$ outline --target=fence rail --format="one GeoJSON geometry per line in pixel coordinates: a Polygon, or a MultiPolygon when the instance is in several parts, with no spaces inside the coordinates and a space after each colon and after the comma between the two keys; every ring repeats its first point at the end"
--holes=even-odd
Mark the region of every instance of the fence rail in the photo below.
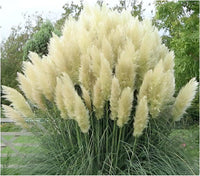
{"type": "Polygon", "coordinates": [[[15,121],[11,120],[13,119],[5,118],[1,118],[1,123],[15,123],[15,121]]]}
{"type": "MultiPolygon", "coordinates": [[[[23,130],[19,132],[1,132],[1,158],[12,157],[24,157],[28,155],[34,155],[36,154],[24,153],[20,152],[20,149],[15,148],[17,147],[37,147],[38,145],[39,144],[27,143],[16,143],[14,142],[18,137],[23,136],[33,136],[33,134],[24,130],[23,130]],[[5,147],[9,147],[12,151],[11,153],[2,153],[2,149],[7,148],[5,147]],[[8,140],[6,137],[7,136],[11,136],[13,137],[8,140]]],[[[4,165],[6,164],[1,162],[0,167],[1,168],[14,168],[25,167],[21,165],[20,164],[16,164],[4,165]]],[[[8,118],[0,118],[1,124],[10,123],[14,123],[16,122],[8,118]]]]}
{"type": "Polygon", "coordinates": [[[20,132],[1,132],[1,135],[4,136],[32,136],[34,135],[30,132],[22,131],[20,132]]]}

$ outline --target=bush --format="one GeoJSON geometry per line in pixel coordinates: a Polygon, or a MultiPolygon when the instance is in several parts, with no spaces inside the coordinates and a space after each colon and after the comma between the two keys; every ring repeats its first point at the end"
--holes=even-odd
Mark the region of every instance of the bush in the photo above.
{"type": "Polygon", "coordinates": [[[29,41],[28,39],[28,41],[24,47],[23,52],[23,60],[27,60],[28,59],[28,55],[30,51],[35,52],[41,56],[43,55],[47,55],[48,53],[48,45],[49,41],[52,36],[52,32],[54,32],[59,35],[60,32],[59,31],[55,31],[53,26],[51,22],[49,21],[46,22],[41,25],[41,26],[40,30],[35,33],[29,41]]]}
{"type": "Polygon", "coordinates": [[[119,13],[104,7],[86,8],[80,16],[78,21],[69,19],[66,23],[61,37],[54,35],[50,40],[48,56],[41,57],[34,53],[30,53],[30,61],[23,63],[23,74],[18,74],[19,85],[26,98],[14,89],[4,86],[3,91],[7,100],[12,101],[12,107],[3,105],[5,115],[16,120],[19,124],[33,132],[40,139],[43,150],[39,156],[31,159],[23,172],[29,170],[29,174],[111,174],[193,174],[197,171],[190,166],[182,155],[180,150],[173,150],[173,146],[167,138],[176,121],[180,120],[185,111],[190,105],[195,95],[197,83],[193,77],[180,91],[175,99],[174,94],[175,87],[174,76],[174,55],[162,44],[157,30],[151,25],[150,21],[139,22],[138,18],[134,18],[127,12],[119,13]],[[33,163],[39,164],[30,171],[33,163]],[[35,120],[27,122],[29,118],[35,120]]]}

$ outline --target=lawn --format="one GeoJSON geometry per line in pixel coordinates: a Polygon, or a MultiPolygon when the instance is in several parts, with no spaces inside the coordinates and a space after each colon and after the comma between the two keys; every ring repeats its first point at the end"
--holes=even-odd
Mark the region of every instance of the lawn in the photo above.
{"type": "MultiPolygon", "coordinates": [[[[173,142],[173,140],[177,143],[182,147],[183,147],[186,153],[193,157],[194,161],[194,162],[198,162],[199,152],[199,126],[192,126],[191,128],[185,129],[177,129],[173,130],[170,136],[170,138],[173,142]]],[[[39,147],[31,146],[26,146],[26,144],[37,144],[37,139],[33,136],[20,136],[16,137],[13,141],[14,136],[4,136],[4,139],[11,141],[15,144],[22,144],[22,146],[14,146],[19,152],[24,154],[23,157],[26,157],[26,155],[33,154],[33,151],[37,153],[37,150],[39,150],[39,147]]],[[[19,171],[18,171],[13,168],[6,168],[6,166],[10,165],[10,167],[14,165],[21,165],[20,162],[20,156],[15,156],[11,157],[10,155],[14,153],[14,152],[10,147],[6,147],[1,150],[1,154],[7,155],[7,157],[1,157],[1,162],[2,166],[4,166],[2,170],[1,169],[1,174],[15,174],[20,175],[19,171]]],[[[3,132],[12,131],[20,128],[13,125],[3,125],[3,129],[1,125],[1,131],[3,132]]]]}
{"type": "Polygon", "coordinates": [[[178,141],[181,147],[183,147],[186,153],[187,153],[195,159],[193,160],[198,160],[199,156],[199,126],[194,126],[187,129],[174,129],[170,136],[171,139],[174,140],[178,141]]]}

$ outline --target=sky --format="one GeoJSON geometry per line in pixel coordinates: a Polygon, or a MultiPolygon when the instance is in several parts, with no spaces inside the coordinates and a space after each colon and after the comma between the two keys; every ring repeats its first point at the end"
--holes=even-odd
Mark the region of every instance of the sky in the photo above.
{"type": "MultiPolygon", "coordinates": [[[[11,27],[16,26],[20,25],[19,24],[23,25],[25,21],[23,15],[25,14],[30,15],[35,13],[36,12],[43,15],[43,18],[46,18],[53,22],[59,19],[64,11],[61,7],[66,3],[70,3],[72,0],[0,0],[0,7],[1,5],[0,14],[0,41],[7,38],[9,36],[11,29],[11,27]]],[[[151,18],[152,16],[150,11],[155,9],[153,4],[154,0],[143,0],[143,6],[146,10],[144,14],[145,18],[151,18]],[[152,5],[148,6],[149,3],[152,3],[152,5]]],[[[105,0],[108,4],[112,6],[120,2],[118,1],[120,0],[105,0]]],[[[84,0],[84,4],[85,3],[90,5],[95,4],[96,0],[84,0]]],[[[74,4],[79,2],[79,0],[73,0],[74,4]]],[[[142,0],[137,0],[140,1],[142,0]]]]}

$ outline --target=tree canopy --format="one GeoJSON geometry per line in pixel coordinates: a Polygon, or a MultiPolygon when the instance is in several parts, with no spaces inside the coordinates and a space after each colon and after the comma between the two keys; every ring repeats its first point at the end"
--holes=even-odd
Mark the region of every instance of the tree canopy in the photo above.
{"type": "Polygon", "coordinates": [[[199,2],[191,1],[193,2],[185,1],[172,2],[164,1],[157,1],[156,6],[156,14],[155,18],[156,20],[156,24],[159,29],[164,29],[166,34],[162,37],[164,42],[170,49],[174,51],[175,55],[175,73],[176,77],[177,89],[178,89],[188,81],[192,77],[196,77],[197,81],[199,78],[199,70],[198,72],[199,64],[199,2]]]}

